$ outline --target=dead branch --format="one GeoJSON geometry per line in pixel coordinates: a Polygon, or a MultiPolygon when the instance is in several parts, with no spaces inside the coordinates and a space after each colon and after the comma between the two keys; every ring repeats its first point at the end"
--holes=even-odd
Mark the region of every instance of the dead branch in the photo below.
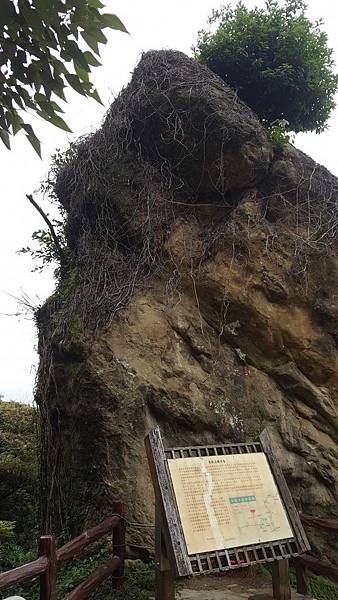
{"type": "Polygon", "coordinates": [[[60,263],[61,269],[65,268],[66,264],[66,256],[64,251],[59,241],[52,223],[46,214],[43,210],[33,198],[32,194],[27,194],[26,197],[29,201],[39,213],[47,225],[54,243],[56,250],[60,263]]]}

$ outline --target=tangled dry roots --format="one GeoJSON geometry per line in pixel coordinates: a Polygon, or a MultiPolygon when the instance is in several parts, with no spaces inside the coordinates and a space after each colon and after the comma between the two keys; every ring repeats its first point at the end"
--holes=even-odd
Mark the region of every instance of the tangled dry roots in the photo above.
{"type": "MultiPolygon", "coordinates": [[[[336,240],[338,223],[337,210],[338,187],[336,177],[290,146],[282,153],[275,152],[264,128],[249,108],[238,99],[236,94],[208,69],[181,53],[173,51],[151,51],[143,56],[128,85],[112,105],[100,130],[78,141],[57,175],[54,190],[67,214],[66,229],[69,261],[56,294],[38,314],[40,333],[40,366],[37,398],[43,411],[48,411],[57,394],[54,384],[53,368],[60,345],[64,347],[75,320],[79,318],[84,328],[94,330],[109,324],[119,310],[123,309],[136,289],[158,276],[166,276],[169,293],[179,284],[180,270],[173,260],[167,242],[173,224],[180,220],[199,225],[199,238],[191,251],[190,268],[192,272],[225,243],[231,243],[235,249],[243,244],[243,230],[238,231],[232,210],[251,194],[256,206],[255,217],[250,220],[246,233],[249,239],[251,229],[263,226],[275,245],[293,242],[296,257],[301,247],[308,254],[326,249],[336,240]]],[[[52,423],[51,415],[43,414],[43,422],[52,423]]]]}
{"type": "MultiPolygon", "coordinates": [[[[57,178],[55,190],[61,203],[68,213],[67,234],[70,257],[70,268],[76,270],[76,280],[68,310],[79,313],[92,326],[106,325],[125,304],[137,285],[144,285],[150,274],[159,274],[168,268],[170,260],[165,243],[173,223],[179,219],[197,220],[204,225],[205,239],[201,240],[201,257],[194,248],[193,262],[204,260],[224,235],[229,235],[229,215],[247,189],[258,188],[257,198],[264,198],[260,213],[276,224],[287,219],[307,228],[309,244],[321,238],[333,239],[337,231],[337,180],[302,154],[289,149],[285,156],[276,161],[266,132],[255,116],[217,76],[182,53],[171,51],[152,51],[143,56],[133,75],[131,82],[112,105],[101,128],[77,144],[74,157],[62,168],[57,178]]],[[[170,264],[171,276],[175,270],[175,265],[170,264]]]]}
{"type": "Polygon", "coordinates": [[[238,100],[236,94],[207,69],[178,52],[151,52],[143,57],[129,85],[113,104],[101,128],[77,144],[74,157],[62,168],[57,178],[55,190],[61,203],[68,213],[67,234],[71,266],[76,272],[76,282],[68,310],[79,313],[92,325],[100,326],[107,323],[124,306],[136,286],[145,282],[149,275],[163,271],[169,258],[165,252],[165,242],[173,222],[179,218],[197,218],[203,213],[197,203],[219,203],[219,223],[225,221],[236,199],[231,194],[259,179],[268,168],[270,151],[265,132],[249,109],[238,100]],[[239,177],[239,159],[243,167],[239,177]]]}

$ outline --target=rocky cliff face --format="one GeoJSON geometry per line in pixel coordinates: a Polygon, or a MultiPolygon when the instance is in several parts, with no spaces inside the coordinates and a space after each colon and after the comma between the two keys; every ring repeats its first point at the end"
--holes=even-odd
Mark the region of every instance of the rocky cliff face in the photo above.
{"type": "MultiPolygon", "coordinates": [[[[79,144],[58,173],[55,189],[67,213],[68,263],[58,288],[39,313],[41,359],[37,395],[44,423],[44,443],[49,455],[44,466],[47,503],[46,524],[67,524],[74,531],[100,515],[109,513],[114,498],[125,498],[131,521],[153,522],[153,498],[143,445],[144,436],[158,423],[168,445],[255,440],[265,426],[272,436],[278,459],[294,495],[301,497],[305,511],[318,515],[337,515],[337,368],[338,312],[336,247],[338,180],[291,145],[282,151],[275,148],[255,116],[214,74],[178,52],[149,52],[141,60],[130,83],[111,108],[101,129],[79,144]]],[[[332,555],[334,545],[309,531],[313,546],[332,555]]],[[[131,544],[151,547],[151,533],[132,535],[131,544]]]]}

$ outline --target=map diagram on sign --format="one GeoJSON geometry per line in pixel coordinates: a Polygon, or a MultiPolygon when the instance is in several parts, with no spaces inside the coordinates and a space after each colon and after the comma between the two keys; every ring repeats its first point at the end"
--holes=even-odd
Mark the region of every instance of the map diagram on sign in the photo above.
{"type": "Polygon", "coordinates": [[[284,507],[264,453],[241,454],[169,459],[168,464],[189,555],[193,554],[285,539],[293,536],[284,507]]]}

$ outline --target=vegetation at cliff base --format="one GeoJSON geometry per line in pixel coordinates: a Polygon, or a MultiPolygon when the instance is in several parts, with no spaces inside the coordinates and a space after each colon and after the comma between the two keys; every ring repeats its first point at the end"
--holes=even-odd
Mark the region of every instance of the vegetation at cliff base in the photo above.
{"type": "Polygon", "coordinates": [[[233,7],[229,4],[218,10],[214,10],[209,20],[210,29],[200,31],[195,51],[195,57],[224,79],[226,83],[237,90],[239,97],[255,111],[264,124],[270,125],[279,120],[286,120],[291,131],[323,131],[335,105],[334,96],[338,86],[338,76],[334,73],[333,51],[328,45],[327,34],[321,29],[322,21],[312,22],[306,15],[306,5],[303,0],[286,0],[282,4],[274,0],[267,0],[265,8],[248,9],[242,1],[233,7]]]}
{"type": "MultiPolygon", "coordinates": [[[[119,590],[112,591],[111,577],[105,581],[88,596],[88,600],[136,600],[150,600],[154,589],[154,581],[155,573],[153,563],[143,563],[139,561],[127,561],[123,584],[119,590]]],[[[111,556],[111,550],[108,545],[97,544],[92,550],[74,559],[69,563],[59,567],[57,579],[57,600],[64,600],[66,594],[70,593],[79,583],[87,578],[111,556]]],[[[14,543],[5,543],[0,546],[0,571],[19,566],[36,559],[36,549],[25,549],[14,543]]],[[[36,600],[39,596],[39,578],[0,591],[0,600],[11,594],[21,595],[27,600],[36,600]]]]}
{"type": "MultiPolygon", "coordinates": [[[[5,402],[0,400],[0,573],[9,570],[35,560],[37,556],[38,524],[38,479],[36,411],[31,406],[15,402],[5,402]]],[[[111,557],[111,545],[97,543],[88,551],[61,567],[58,572],[58,590],[57,599],[61,600],[82,581],[111,557]]],[[[143,564],[140,560],[128,565],[124,583],[120,591],[112,595],[110,579],[90,596],[91,600],[100,600],[109,597],[113,600],[119,600],[126,597],[132,600],[148,600],[154,584],[154,570],[152,564],[143,564]]],[[[27,600],[35,600],[39,595],[39,579],[36,578],[28,582],[0,591],[0,600],[11,594],[23,595],[27,600]]],[[[61,537],[56,546],[62,545],[66,540],[61,537]]]]}
{"type": "MultiPolygon", "coordinates": [[[[338,586],[332,581],[321,576],[319,576],[307,571],[306,575],[308,588],[308,596],[317,600],[336,600],[338,591],[338,586]]],[[[272,576],[272,569],[269,563],[261,564],[258,567],[258,572],[270,581],[272,576]]],[[[295,589],[297,584],[295,568],[291,567],[289,571],[289,581],[291,586],[295,589]]]]}
{"type": "Polygon", "coordinates": [[[30,543],[32,538],[36,536],[37,520],[37,489],[38,477],[37,454],[37,441],[34,409],[30,406],[14,402],[0,402],[0,541],[6,541],[14,537],[18,541],[23,544],[30,543]]]}

